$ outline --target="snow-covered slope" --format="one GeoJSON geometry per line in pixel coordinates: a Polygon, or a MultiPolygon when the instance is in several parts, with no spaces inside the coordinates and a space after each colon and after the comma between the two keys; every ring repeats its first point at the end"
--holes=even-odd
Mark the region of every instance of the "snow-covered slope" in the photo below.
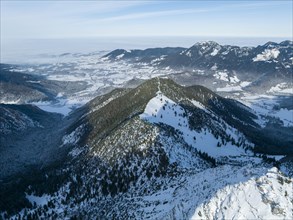
{"type": "MultiPolygon", "coordinates": [[[[154,78],[133,89],[117,89],[106,95],[98,97],[63,120],[77,117],[68,128],[60,143],[60,150],[66,147],[71,150],[61,162],[43,170],[39,176],[33,176],[31,182],[27,180],[21,199],[30,204],[25,208],[20,205],[14,217],[23,216],[28,217],[62,219],[72,218],[125,219],[182,219],[201,218],[205,219],[238,217],[279,218],[289,218],[292,207],[292,178],[281,173],[278,169],[280,158],[270,155],[271,134],[256,123],[257,116],[249,108],[234,100],[224,98],[201,86],[183,87],[168,79],[154,78]],[[255,201],[248,196],[255,195],[255,201]],[[254,204],[258,206],[260,210],[255,210],[254,204]]],[[[278,151],[291,148],[277,147],[278,151]]],[[[280,138],[277,144],[284,144],[280,138]]],[[[4,191],[4,195],[10,192],[4,191]]]]}
{"type": "MultiPolygon", "coordinates": [[[[198,131],[193,130],[190,126],[188,120],[188,112],[183,109],[180,105],[168,98],[163,94],[159,91],[155,97],[149,101],[146,107],[144,113],[139,117],[152,123],[162,123],[168,125],[172,127],[181,134],[185,142],[192,146],[199,151],[204,152],[211,156],[215,158],[222,157],[232,156],[233,157],[246,156],[250,154],[242,148],[238,147],[230,141],[224,144],[220,144],[219,140],[212,133],[208,128],[203,128],[198,131]]],[[[234,139],[245,139],[243,135],[239,134],[239,131],[236,135],[236,130],[225,124],[226,130],[224,131],[227,135],[231,135],[234,139]]],[[[194,101],[195,106],[205,110],[205,107],[198,102],[194,101]]],[[[217,124],[217,121],[212,123],[217,124]]]]}
{"type": "MultiPolygon", "coordinates": [[[[217,191],[211,199],[202,203],[195,209],[194,214],[191,219],[214,219],[212,218],[221,219],[293,219],[292,209],[293,207],[292,201],[293,191],[292,179],[285,176],[276,168],[260,168],[258,167],[254,169],[251,167],[245,167],[239,170],[230,170],[235,175],[234,179],[240,182],[234,184],[230,184],[225,186],[224,181],[221,183],[222,180],[214,182],[217,185],[223,184],[223,188],[217,191]]],[[[223,167],[223,169],[229,169],[229,167],[223,167]]]]}

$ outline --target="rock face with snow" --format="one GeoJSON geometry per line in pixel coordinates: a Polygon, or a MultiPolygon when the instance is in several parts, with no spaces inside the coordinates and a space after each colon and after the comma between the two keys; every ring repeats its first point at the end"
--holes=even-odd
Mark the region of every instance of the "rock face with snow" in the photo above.
{"type": "Polygon", "coordinates": [[[37,204],[24,210],[20,204],[16,209],[20,215],[60,219],[80,217],[110,219],[187,219],[234,218],[266,218],[281,219],[292,218],[292,178],[275,167],[280,165],[270,153],[288,154],[292,148],[281,141],[272,144],[273,139],[257,122],[257,116],[253,114],[249,108],[235,101],[223,98],[202,86],[182,87],[168,79],[154,78],[133,89],[117,89],[108,94],[98,97],[75,112],[78,116],[68,128],[62,139],[61,147],[67,146],[70,150],[62,162],[52,168],[45,169],[36,180],[28,183],[20,197],[24,201],[37,204]]]}

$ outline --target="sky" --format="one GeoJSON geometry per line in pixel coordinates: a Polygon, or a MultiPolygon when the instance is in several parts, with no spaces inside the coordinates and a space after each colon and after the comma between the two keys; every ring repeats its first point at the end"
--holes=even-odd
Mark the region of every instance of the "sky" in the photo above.
{"type": "Polygon", "coordinates": [[[47,1],[21,1],[1,0],[1,40],[12,39],[38,39],[71,38],[117,36],[217,36],[240,37],[286,37],[292,40],[292,1],[272,1],[268,0],[264,1],[256,1],[252,0],[248,1],[201,1],[197,0],[191,1],[140,1],[136,0],[128,1],[67,1],[69,0],[57,1],[53,0],[47,1]]]}

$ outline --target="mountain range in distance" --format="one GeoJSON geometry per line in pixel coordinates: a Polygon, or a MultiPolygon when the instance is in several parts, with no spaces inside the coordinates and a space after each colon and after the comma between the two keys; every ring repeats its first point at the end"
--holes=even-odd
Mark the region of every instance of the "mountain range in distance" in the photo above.
{"type": "MultiPolygon", "coordinates": [[[[271,42],[255,47],[242,47],[227,45],[221,45],[212,41],[207,41],[194,44],[191,48],[158,48],[142,50],[125,50],[121,49],[115,50],[105,55],[104,58],[113,61],[126,60],[135,63],[142,63],[155,66],[159,68],[169,68],[177,70],[177,75],[173,76],[175,80],[181,83],[188,84],[190,77],[185,75],[190,73],[196,82],[206,85],[210,88],[214,88],[215,77],[224,81],[233,83],[239,86],[238,91],[244,88],[249,91],[258,92],[263,92],[270,89],[274,85],[285,82],[292,82],[292,62],[293,53],[292,51],[293,45],[292,41],[284,41],[280,43],[271,42]],[[245,84],[236,84],[241,81],[249,82],[245,84]]],[[[218,92],[225,91],[225,89],[219,89],[218,92]]],[[[232,90],[227,88],[226,91],[232,90]]]]}

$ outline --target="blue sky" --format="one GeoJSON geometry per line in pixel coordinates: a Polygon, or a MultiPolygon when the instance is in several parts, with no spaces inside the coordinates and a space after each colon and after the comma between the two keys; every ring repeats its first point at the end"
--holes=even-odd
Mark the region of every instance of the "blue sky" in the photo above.
{"type": "Polygon", "coordinates": [[[292,38],[292,1],[231,1],[133,1],[38,1],[15,1],[1,0],[1,39],[19,38],[23,39],[30,38],[69,38],[115,36],[202,36],[259,37],[285,37],[292,38]]]}

